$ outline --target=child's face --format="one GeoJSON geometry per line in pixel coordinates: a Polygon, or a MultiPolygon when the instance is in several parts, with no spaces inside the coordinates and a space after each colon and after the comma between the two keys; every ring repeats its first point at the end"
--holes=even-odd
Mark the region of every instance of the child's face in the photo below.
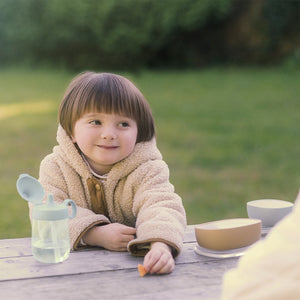
{"type": "Polygon", "coordinates": [[[76,143],[87,159],[90,165],[95,172],[99,174],[104,174],[110,171],[113,165],[125,158],[132,152],[136,143],[138,129],[135,120],[120,115],[101,113],[88,113],[84,115],[78,120],[76,121],[72,138],[73,143],[76,143]]]}

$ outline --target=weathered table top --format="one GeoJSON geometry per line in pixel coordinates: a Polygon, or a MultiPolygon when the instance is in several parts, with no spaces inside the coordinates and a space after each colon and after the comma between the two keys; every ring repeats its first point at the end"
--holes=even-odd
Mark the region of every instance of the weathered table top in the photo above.
{"type": "Polygon", "coordinates": [[[114,252],[101,249],[93,249],[71,252],[67,260],[58,264],[43,264],[36,261],[31,254],[30,238],[0,240],[0,299],[37,299],[41,300],[48,299],[170,299],[218,299],[221,291],[223,273],[236,266],[238,259],[232,258],[225,259],[208,257],[196,254],[194,250],[196,244],[194,232],[194,226],[188,226],[185,236],[183,252],[176,260],[175,270],[169,275],[148,275],[140,278],[136,265],[143,262],[143,258],[132,257],[128,252],[114,252]]]}

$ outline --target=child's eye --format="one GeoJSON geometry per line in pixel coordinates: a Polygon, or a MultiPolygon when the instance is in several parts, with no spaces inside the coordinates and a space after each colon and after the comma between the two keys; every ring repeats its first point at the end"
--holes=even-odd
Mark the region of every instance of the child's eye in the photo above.
{"type": "Polygon", "coordinates": [[[129,127],[129,123],[127,122],[122,122],[118,125],[121,127],[126,128],[124,127],[129,127]]]}
{"type": "Polygon", "coordinates": [[[97,120],[93,120],[93,121],[88,122],[93,125],[101,125],[101,121],[97,120]]]}

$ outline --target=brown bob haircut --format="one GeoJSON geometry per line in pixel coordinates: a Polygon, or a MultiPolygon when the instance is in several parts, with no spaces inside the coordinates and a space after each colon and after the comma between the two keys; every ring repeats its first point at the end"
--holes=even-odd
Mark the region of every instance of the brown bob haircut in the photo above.
{"type": "Polygon", "coordinates": [[[61,125],[65,130],[69,136],[72,136],[76,121],[81,118],[84,114],[91,112],[112,113],[126,116],[136,121],[138,130],[136,143],[143,142],[151,140],[155,135],[155,130],[154,121],[150,107],[146,99],[136,86],[130,81],[124,77],[116,74],[106,73],[85,72],[80,74],[72,80],[67,89],[64,96],[59,109],[58,119],[61,125]]]}

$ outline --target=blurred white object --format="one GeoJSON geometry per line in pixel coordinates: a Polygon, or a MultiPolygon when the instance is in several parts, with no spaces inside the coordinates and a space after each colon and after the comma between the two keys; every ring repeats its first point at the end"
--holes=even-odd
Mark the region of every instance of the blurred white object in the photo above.
{"type": "Polygon", "coordinates": [[[249,218],[261,219],[263,227],[271,227],[273,226],[284,217],[292,211],[294,204],[291,202],[282,200],[272,199],[262,199],[260,200],[254,200],[247,203],[247,211],[249,218]]]}

